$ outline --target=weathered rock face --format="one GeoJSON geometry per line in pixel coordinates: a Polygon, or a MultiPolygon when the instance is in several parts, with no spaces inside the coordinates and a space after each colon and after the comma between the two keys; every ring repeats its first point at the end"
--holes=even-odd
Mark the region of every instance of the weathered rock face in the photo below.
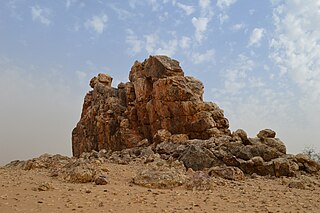
{"type": "Polygon", "coordinates": [[[148,145],[154,143],[159,143],[164,138],[179,140],[196,139],[207,139],[224,135],[230,135],[228,120],[224,116],[223,112],[216,104],[203,101],[203,83],[192,77],[186,77],[178,62],[165,56],[151,56],[142,63],[136,61],[131,69],[129,76],[130,82],[124,83],[120,83],[117,88],[111,87],[112,78],[105,74],[100,74],[90,81],[90,85],[93,89],[85,97],[80,121],[72,133],[72,143],[73,155],[78,157],[81,153],[93,150],[121,150],[127,148],[139,146],[141,144],[148,145]]]}

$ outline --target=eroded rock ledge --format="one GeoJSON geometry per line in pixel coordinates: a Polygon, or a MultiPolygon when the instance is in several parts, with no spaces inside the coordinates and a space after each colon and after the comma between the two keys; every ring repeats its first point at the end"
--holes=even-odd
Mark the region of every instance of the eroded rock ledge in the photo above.
{"type": "MultiPolygon", "coordinates": [[[[168,165],[176,161],[182,163],[186,171],[204,171],[207,176],[220,176],[228,179],[237,180],[243,179],[245,174],[267,176],[296,176],[302,173],[314,174],[320,170],[320,164],[301,154],[297,155],[290,155],[286,153],[286,147],[282,141],[276,137],[276,133],[270,129],[261,130],[255,138],[250,138],[244,130],[240,129],[230,133],[228,120],[224,116],[223,110],[218,107],[215,103],[203,101],[203,83],[194,78],[185,76],[178,62],[165,56],[151,56],[143,62],[135,62],[129,74],[129,82],[119,84],[117,88],[111,87],[112,78],[105,74],[100,74],[90,81],[90,86],[94,89],[85,96],[81,118],[72,134],[72,147],[74,156],[82,158],[90,153],[108,153],[105,157],[119,163],[128,163],[137,157],[145,157],[145,164],[152,165],[153,160],[148,159],[148,156],[155,156],[160,159],[166,161],[168,165]]],[[[135,179],[139,184],[147,180],[151,180],[153,175],[157,180],[163,175],[160,171],[167,171],[162,168],[155,169],[158,163],[144,171],[135,179]]]]}

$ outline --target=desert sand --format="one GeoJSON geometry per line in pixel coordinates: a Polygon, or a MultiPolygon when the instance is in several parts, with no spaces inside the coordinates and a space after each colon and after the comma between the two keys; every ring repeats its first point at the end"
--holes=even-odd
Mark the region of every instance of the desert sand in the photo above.
{"type": "Polygon", "coordinates": [[[71,183],[48,176],[48,171],[44,169],[24,170],[14,167],[6,168],[0,167],[0,213],[19,212],[320,212],[320,175],[295,177],[290,178],[286,177],[277,178],[273,177],[248,176],[242,181],[236,181],[216,179],[213,190],[189,190],[182,186],[171,189],[151,189],[133,184],[132,179],[139,170],[143,169],[144,165],[136,162],[131,162],[127,165],[123,165],[111,163],[106,163],[108,184],[104,185],[97,185],[93,183],[71,183]]]}

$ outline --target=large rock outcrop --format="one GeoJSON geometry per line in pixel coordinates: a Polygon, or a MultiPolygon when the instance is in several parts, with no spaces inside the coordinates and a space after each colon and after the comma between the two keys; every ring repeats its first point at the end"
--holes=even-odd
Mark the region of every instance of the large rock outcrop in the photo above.
{"type": "Polygon", "coordinates": [[[160,143],[158,139],[162,137],[165,131],[170,138],[199,139],[206,139],[223,135],[230,135],[228,120],[224,116],[223,112],[215,103],[203,101],[203,92],[204,86],[200,81],[192,77],[184,76],[184,73],[177,61],[165,56],[151,56],[143,62],[136,61],[131,69],[129,76],[129,82],[125,83],[120,83],[117,88],[111,87],[112,78],[105,74],[101,74],[91,79],[90,86],[94,89],[89,92],[85,96],[81,118],[76,127],[72,133],[72,147],[74,156],[80,156],[81,153],[93,150],[121,150],[125,148],[135,147],[142,144],[147,145],[154,143],[160,143]]]}
{"type": "MultiPolygon", "coordinates": [[[[203,101],[203,84],[198,80],[192,77],[186,77],[178,62],[165,56],[151,56],[142,63],[136,61],[131,69],[128,83],[119,83],[118,88],[111,87],[112,78],[105,74],[100,74],[90,81],[90,86],[94,89],[85,96],[81,118],[72,134],[72,141],[73,155],[80,158],[92,153],[98,153],[116,163],[126,164],[135,158],[145,159],[145,163],[152,162],[159,158],[168,162],[177,161],[187,170],[195,171],[196,182],[198,181],[197,174],[204,174],[202,180],[206,183],[207,177],[218,176],[233,180],[242,180],[245,175],[296,176],[306,173],[311,174],[317,173],[320,169],[320,164],[304,155],[290,155],[286,153],[286,147],[282,141],[276,137],[276,132],[270,129],[261,130],[255,138],[249,138],[244,130],[239,129],[231,134],[228,121],[224,116],[223,112],[215,103],[203,101]],[[158,158],[150,157],[154,155],[158,158]]],[[[182,170],[175,171],[169,162],[166,168],[147,167],[145,171],[141,171],[135,180],[137,184],[157,186],[156,180],[160,180],[159,185],[167,183],[166,187],[179,185],[183,183],[186,177],[182,174],[182,170]],[[173,176],[180,176],[180,181],[174,180],[173,176]]]]}

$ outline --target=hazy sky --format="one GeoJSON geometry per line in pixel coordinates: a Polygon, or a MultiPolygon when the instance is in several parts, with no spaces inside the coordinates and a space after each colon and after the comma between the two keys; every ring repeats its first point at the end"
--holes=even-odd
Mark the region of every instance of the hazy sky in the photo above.
{"type": "Polygon", "coordinates": [[[301,152],[305,146],[313,146],[320,150],[320,0],[163,0],[43,0],[2,0],[0,7],[0,164],[16,159],[23,159],[35,157],[45,152],[71,155],[71,131],[79,119],[84,95],[90,89],[88,85],[90,78],[100,72],[109,73],[114,79],[113,86],[122,81],[128,81],[128,73],[135,60],[143,60],[150,55],[159,54],[166,54],[180,61],[185,73],[201,80],[205,86],[205,99],[217,103],[224,110],[233,130],[244,128],[252,138],[262,128],[272,128],[285,143],[290,153],[301,152]]]}

